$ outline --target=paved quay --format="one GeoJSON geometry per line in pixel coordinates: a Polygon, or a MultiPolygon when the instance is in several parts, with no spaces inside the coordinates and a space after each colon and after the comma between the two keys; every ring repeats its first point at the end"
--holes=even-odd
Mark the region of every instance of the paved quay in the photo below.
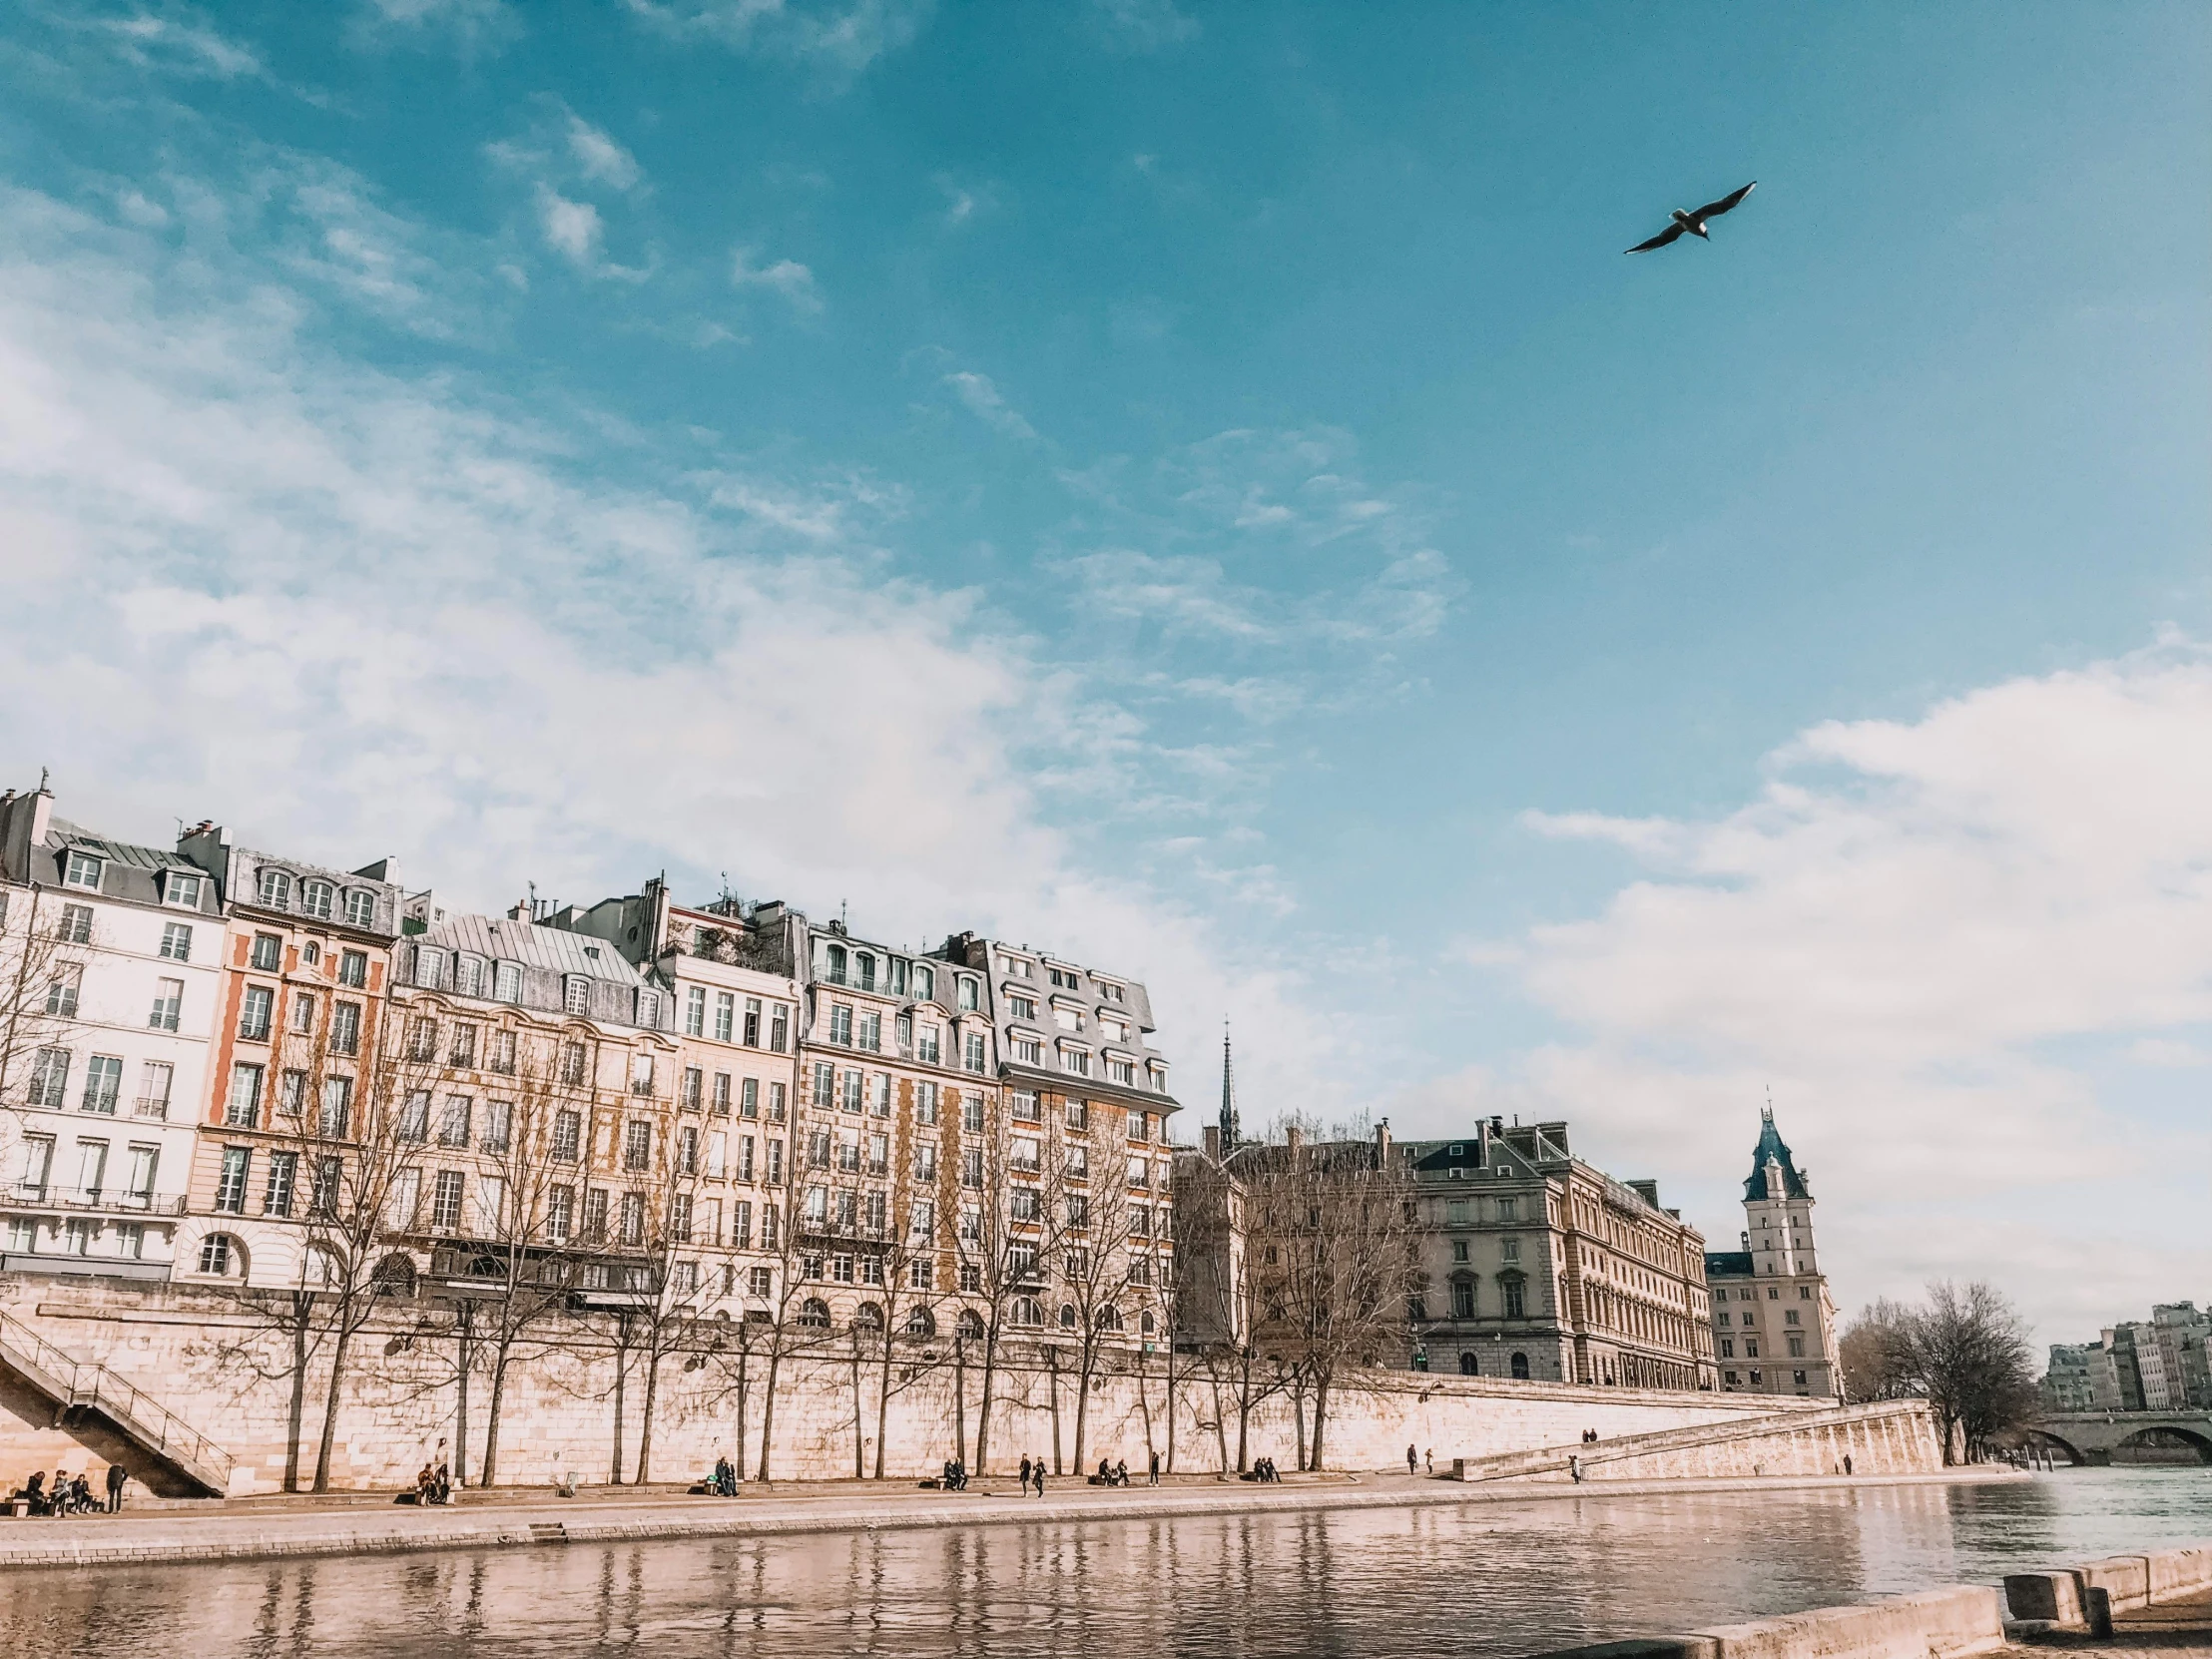
{"type": "Polygon", "coordinates": [[[1038,1522],[1113,1521],[1193,1516],[1822,1487],[1874,1487],[2009,1481],[2026,1477],[2008,1468],[1977,1468],[1923,1475],[1489,1484],[1476,1487],[1445,1479],[1379,1473],[1289,1476],[1279,1485],[1221,1481],[1210,1475],[1172,1477],[1160,1487],[1096,1488],[1065,1476],[1041,1497],[1020,1495],[1010,1479],[983,1481],[965,1493],[948,1493],[885,1482],[779,1482],[727,1499],[688,1495],[682,1488],[591,1488],[566,1501],[538,1487],[468,1491],[453,1506],[422,1509],[369,1493],[169,1503],[113,1516],[0,1520],[0,1569],[519,1547],[667,1539],[769,1536],[1038,1522]]]}

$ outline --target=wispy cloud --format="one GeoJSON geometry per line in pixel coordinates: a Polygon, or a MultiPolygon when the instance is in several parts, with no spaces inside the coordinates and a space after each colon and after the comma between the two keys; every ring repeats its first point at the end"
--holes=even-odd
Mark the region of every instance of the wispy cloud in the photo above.
{"type": "Polygon", "coordinates": [[[197,9],[176,4],[155,11],[140,11],[129,17],[95,20],[91,25],[107,39],[120,56],[146,69],[229,80],[262,75],[263,61],[252,48],[219,32],[197,9]]]}
{"type": "Polygon", "coordinates": [[[597,208],[590,203],[571,201],[542,183],[536,193],[539,222],[546,244],[579,267],[588,270],[597,268],[604,226],[597,208]]]}
{"type": "Polygon", "coordinates": [[[1154,52],[1195,39],[1201,32],[1197,20],[1182,12],[1169,0],[1091,0],[1092,14],[1109,41],[1128,51],[1154,52]]]}
{"type": "Polygon", "coordinates": [[[943,381],[971,413],[997,431],[1025,442],[1037,442],[1037,434],[1028,421],[1008,403],[990,377],[973,371],[961,370],[944,374],[943,381]]]}
{"type": "Polygon", "coordinates": [[[760,288],[776,293],[800,313],[812,315],[825,309],[812,270],[804,264],[787,258],[764,265],[755,265],[756,250],[738,249],[732,257],[731,283],[738,289],[760,288]]]}
{"type": "Polygon", "coordinates": [[[520,10],[503,0],[357,0],[350,35],[356,45],[378,48],[405,46],[418,49],[449,48],[464,57],[499,50],[523,33],[520,10]]]}
{"type": "Polygon", "coordinates": [[[837,82],[847,81],[881,57],[900,50],[914,39],[932,6],[925,0],[625,0],[631,13],[659,32],[675,38],[704,39],[742,53],[806,65],[837,82]]]}
{"type": "Polygon", "coordinates": [[[568,116],[568,143],[570,151],[585,176],[622,191],[634,190],[642,180],[642,171],[632,155],[605,132],[570,112],[568,116]]]}

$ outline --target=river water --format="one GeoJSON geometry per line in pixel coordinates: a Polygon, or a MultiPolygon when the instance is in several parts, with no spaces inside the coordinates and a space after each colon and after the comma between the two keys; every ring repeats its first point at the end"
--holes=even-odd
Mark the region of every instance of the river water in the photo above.
{"type": "Polygon", "coordinates": [[[426,1659],[451,1655],[1024,1655],[1267,1659],[1271,1656],[1522,1655],[1580,1641],[1737,1620],[1962,1581],[1992,1581],[2009,1570],[2212,1537],[2212,1468],[2066,1470],[2005,1484],[1628,1496],[1117,1522],[1016,1525],[760,1541],[679,1542],[197,1566],[53,1570],[0,1576],[0,1654],[59,1655],[426,1659]]]}

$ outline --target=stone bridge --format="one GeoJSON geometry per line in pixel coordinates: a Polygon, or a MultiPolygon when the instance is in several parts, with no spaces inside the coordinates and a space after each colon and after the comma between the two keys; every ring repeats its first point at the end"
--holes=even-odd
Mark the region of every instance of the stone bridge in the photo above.
{"type": "Polygon", "coordinates": [[[2117,1461],[2187,1461],[2212,1462],[2212,1410],[2189,1409],[2177,1411],[2083,1411],[2046,1413],[2028,1427],[2029,1434],[2076,1464],[2104,1465],[2117,1461]]]}

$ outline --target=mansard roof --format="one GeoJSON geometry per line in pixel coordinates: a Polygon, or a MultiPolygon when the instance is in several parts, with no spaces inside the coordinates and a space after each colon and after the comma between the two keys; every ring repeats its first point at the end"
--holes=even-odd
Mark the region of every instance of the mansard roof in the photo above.
{"type": "Polygon", "coordinates": [[[1745,1202],[1753,1202],[1776,1198],[1809,1198],[1810,1194],[1788,1146],[1783,1142],[1775,1125],[1771,1108],[1762,1109],[1762,1130],[1754,1155],[1752,1173],[1745,1186],[1745,1202]],[[1780,1165],[1783,1192],[1770,1193],[1767,1172],[1770,1160],[1780,1165]]]}

